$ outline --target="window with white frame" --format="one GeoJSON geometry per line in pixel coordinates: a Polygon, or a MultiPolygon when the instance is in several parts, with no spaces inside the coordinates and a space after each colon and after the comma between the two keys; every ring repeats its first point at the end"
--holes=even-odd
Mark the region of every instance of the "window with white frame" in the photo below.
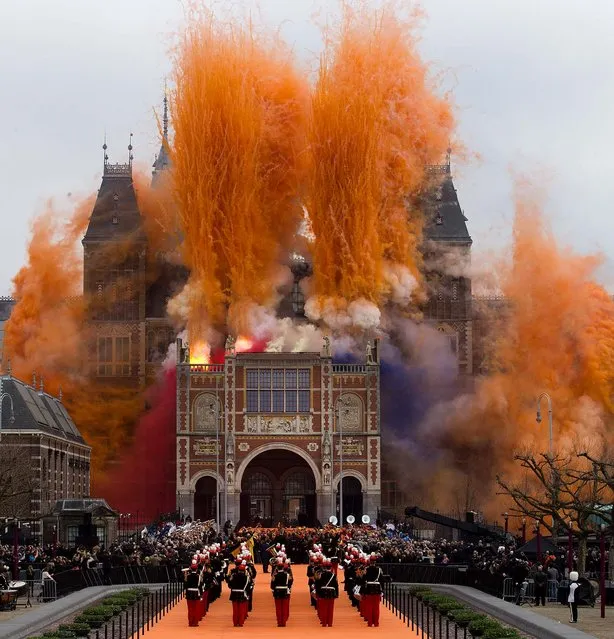
{"type": "Polygon", "coordinates": [[[311,408],[311,372],[309,368],[251,368],[246,370],[246,412],[251,413],[308,413],[311,408]]]}

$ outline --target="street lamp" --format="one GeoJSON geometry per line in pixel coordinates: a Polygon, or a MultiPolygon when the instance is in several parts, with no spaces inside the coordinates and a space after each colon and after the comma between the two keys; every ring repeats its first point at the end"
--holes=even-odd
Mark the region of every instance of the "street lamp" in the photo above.
{"type": "Polygon", "coordinates": [[[504,528],[505,535],[509,534],[508,533],[509,516],[507,512],[505,512],[504,514],[503,512],[505,530],[504,528]]]}
{"type": "Polygon", "coordinates": [[[523,518],[522,521],[522,525],[521,529],[522,533],[522,540],[523,546],[526,542],[526,518],[523,518]]]}
{"type": "Polygon", "coordinates": [[[542,555],[541,550],[541,538],[540,521],[536,519],[535,523],[535,527],[537,546],[536,551],[537,549],[537,562],[541,562],[542,555]]]}
{"type": "Polygon", "coordinates": [[[220,459],[220,450],[219,446],[220,442],[220,424],[219,403],[218,399],[214,402],[210,403],[209,409],[211,414],[214,415],[216,426],[216,477],[215,481],[216,489],[215,501],[216,505],[216,519],[217,533],[220,534],[221,527],[220,526],[220,506],[219,502],[220,488],[219,481],[220,475],[219,471],[220,459]]]}
{"type": "Polygon", "coordinates": [[[537,400],[537,406],[536,421],[539,425],[542,420],[540,405],[543,398],[547,399],[548,405],[549,436],[549,455],[552,459],[553,451],[553,416],[552,401],[550,395],[545,392],[540,394],[537,400]]]}
{"type": "Polygon", "coordinates": [[[567,562],[568,572],[571,572],[573,569],[573,530],[572,526],[573,526],[571,519],[568,523],[568,553],[567,562]]]}
{"type": "Polygon", "coordinates": [[[335,409],[337,429],[339,436],[339,447],[340,453],[339,457],[340,467],[339,492],[339,518],[340,524],[343,528],[344,523],[343,514],[343,424],[340,413],[341,409],[345,407],[345,414],[349,414],[349,404],[341,396],[337,402],[336,411],[335,409]]]}
{"type": "Polygon", "coordinates": [[[601,524],[600,541],[600,587],[601,609],[601,618],[605,618],[606,591],[605,584],[605,531],[606,527],[605,524],[601,524]]]}

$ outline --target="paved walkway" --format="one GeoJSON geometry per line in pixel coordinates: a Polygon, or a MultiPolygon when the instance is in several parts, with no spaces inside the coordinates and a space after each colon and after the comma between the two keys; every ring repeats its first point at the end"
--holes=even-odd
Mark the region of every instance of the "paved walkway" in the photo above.
{"type": "Polygon", "coordinates": [[[380,607],[380,624],[378,628],[369,628],[343,592],[336,601],[333,628],[322,628],[310,603],[305,565],[294,566],[294,586],[292,592],[289,621],[286,627],[277,627],[273,599],[270,588],[270,575],[259,573],[254,592],[253,609],[243,628],[233,628],[231,604],[228,599],[228,590],[225,586],[221,598],[213,604],[198,628],[189,627],[187,623],[187,607],[185,601],[181,602],[145,635],[145,639],[174,639],[202,637],[209,639],[222,639],[234,634],[252,639],[265,639],[276,636],[299,639],[314,639],[326,634],[333,635],[342,631],[343,635],[355,639],[374,636],[394,638],[414,639],[418,637],[409,628],[384,606],[380,607]]]}

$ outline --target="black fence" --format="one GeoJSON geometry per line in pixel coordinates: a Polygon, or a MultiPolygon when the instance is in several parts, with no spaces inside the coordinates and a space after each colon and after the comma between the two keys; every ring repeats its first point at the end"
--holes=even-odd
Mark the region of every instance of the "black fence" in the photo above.
{"type": "Polygon", "coordinates": [[[176,582],[172,582],[159,589],[154,591],[133,605],[131,609],[122,612],[105,623],[103,627],[91,632],[89,636],[93,639],[125,639],[134,638],[139,639],[169,612],[184,596],[183,584],[176,582]]]}
{"type": "Polygon", "coordinates": [[[64,571],[53,575],[56,582],[57,596],[61,597],[89,586],[117,585],[140,584],[183,583],[183,575],[180,566],[143,566],[130,565],[123,567],[113,567],[110,571],[106,572],[101,568],[64,571]]]}
{"type": "Polygon", "coordinates": [[[470,636],[466,623],[462,626],[415,596],[405,587],[390,583],[386,583],[383,587],[383,600],[385,605],[389,609],[422,639],[466,639],[470,636]]]}

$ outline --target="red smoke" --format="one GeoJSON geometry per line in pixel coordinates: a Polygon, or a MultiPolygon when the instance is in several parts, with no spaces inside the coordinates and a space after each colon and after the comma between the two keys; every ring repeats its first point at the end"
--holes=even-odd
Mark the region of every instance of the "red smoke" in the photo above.
{"type": "Polygon", "coordinates": [[[105,479],[100,482],[100,491],[113,507],[121,512],[134,514],[138,511],[143,520],[152,520],[161,513],[167,513],[175,510],[176,463],[175,459],[176,379],[176,369],[165,370],[159,381],[147,394],[151,407],[138,422],[132,447],[123,455],[118,467],[110,472],[105,479]]]}

